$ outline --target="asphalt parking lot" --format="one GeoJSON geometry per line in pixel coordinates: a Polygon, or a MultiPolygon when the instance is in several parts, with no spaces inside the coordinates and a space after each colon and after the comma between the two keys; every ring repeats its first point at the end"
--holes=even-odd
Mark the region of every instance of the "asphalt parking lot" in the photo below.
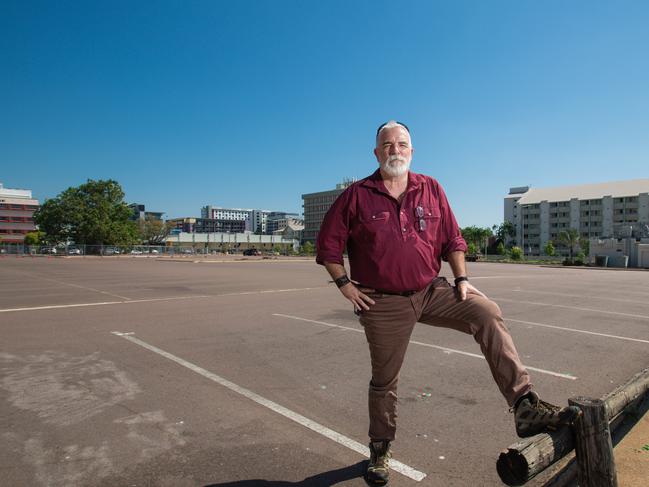
{"type": "MultiPolygon", "coordinates": [[[[222,262],[173,261],[132,257],[86,258],[0,258],[0,413],[2,486],[316,486],[320,485],[361,486],[367,431],[367,386],[369,379],[369,354],[362,329],[346,301],[329,281],[323,268],[310,261],[253,260],[222,262]]],[[[472,282],[500,305],[523,361],[530,369],[537,390],[545,400],[563,404],[572,395],[601,396],[649,365],[649,273],[482,263],[470,263],[472,282]]],[[[500,451],[516,439],[511,416],[472,337],[454,331],[420,324],[415,330],[401,376],[398,437],[393,449],[397,463],[391,486],[501,486],[494,465],[500,451]]],[[[527,485],[543,485],[541,478],[527,485]]]]}

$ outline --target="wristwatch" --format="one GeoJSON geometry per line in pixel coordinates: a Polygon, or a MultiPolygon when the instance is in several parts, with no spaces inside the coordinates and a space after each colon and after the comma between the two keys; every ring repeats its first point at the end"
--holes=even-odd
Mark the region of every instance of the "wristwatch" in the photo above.
{"type": "Polygon", "coordinates": [[[334,280],[334,281],[338,288],[340,288],[351,282],[347,275],[344,275],[340,277],[334,280]]]}
{"type": "Polygon", "coordinates": [[[468,282],[469,280],[467,276],[459,276],[454,279],[454,283],[457,288],[457,286],[458,284],[463,281],[467,281],[468,282]]]}

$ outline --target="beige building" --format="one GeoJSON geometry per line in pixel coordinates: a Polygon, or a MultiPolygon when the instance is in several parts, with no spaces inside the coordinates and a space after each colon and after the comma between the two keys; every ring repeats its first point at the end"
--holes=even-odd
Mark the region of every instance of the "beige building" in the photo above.
{"type": "Polygon", "coordinates": [[[303,241],[315,242],[322,222],[327,211],[340,194],[349,186],[357,180],[355,179],[346,179],[341,183],[337,184],[335,189],[321,192],[306,194],[302,194],[304,220],[303,241]]]}
{"type": "Polygon", "coordinates": [[[32,194],[31,190],[4,188],[0,182],[0,243],[17,243],[22,244],[24,241],[25,234],[35,231],[36,227],[33,220],[33,212],[40,207],[38,200],[32,198],[32,194]]]}
{"type": "Polygon", "coordinates": [[[632,180],[547,188],[537,188],[523,187],[511,188],[509,193],[504,199],[504,219],[513,223],[516,230],[515,243],[522,247],[527,255],[541,255],[547,242],[556,240],[561,230],[576,229],[580,236],[586,238],[604,238],[621,236],[631,228],[649,224],[649,178],[632,180]]]}

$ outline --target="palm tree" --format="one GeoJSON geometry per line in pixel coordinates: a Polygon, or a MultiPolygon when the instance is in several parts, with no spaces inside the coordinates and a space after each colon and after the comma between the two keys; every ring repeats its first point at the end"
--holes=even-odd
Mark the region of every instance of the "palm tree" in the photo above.
{"type": "Polygon", "coordinates": [[[564,246],[568,247],[569,251],[570,261],[573,261],[574,250],[576,246],[578,246],[580,241],[579,234],[577,230],[571,228],[571,229],[561,231],[557,237],[557,243],[564,246]]]}

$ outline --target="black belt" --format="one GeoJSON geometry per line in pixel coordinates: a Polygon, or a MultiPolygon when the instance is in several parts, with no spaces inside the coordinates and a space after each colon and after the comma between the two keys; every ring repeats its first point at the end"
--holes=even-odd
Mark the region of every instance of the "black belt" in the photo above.
{"type": "Polygon", "coordinates": [[[418,292],[419,291],[405,291],[397,292],[382,290],[378,290],[377,288],[376,292],[380,294],[397,295],[407,297],[411,296],[418,292]]]}
{"type": "Polygon", "coordinates": [[[366,289],[373,289],[373,291],[372,292],[380,294],[395,295],[403,296],[407,297],[413,295],[419,291],[414,290],[402,291],[397,292],[373,288],[369,286],[359,285],[357,286],[361,289],[365,288],[366,289]]]}

